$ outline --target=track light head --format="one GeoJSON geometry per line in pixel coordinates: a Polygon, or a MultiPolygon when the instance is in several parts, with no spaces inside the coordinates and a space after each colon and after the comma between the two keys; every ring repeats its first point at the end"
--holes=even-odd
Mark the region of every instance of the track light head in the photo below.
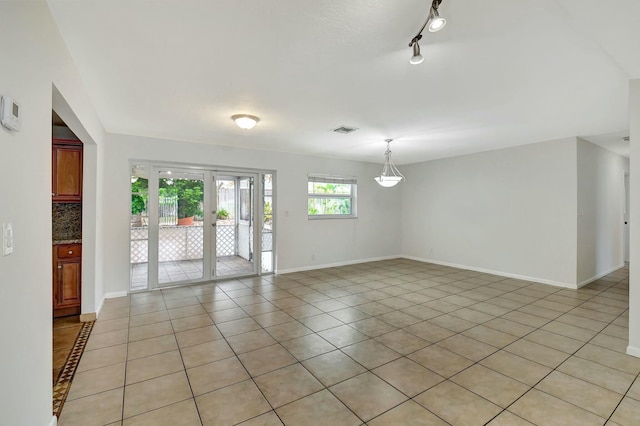
{"type": "Polygon", "coordinates": [[[429,32],[430,32],[434,33],[439,31],[444,28],[445,25],[447,25],[447,20],[438,16],[438,12],[436,9],[434,16],[434,17],[429,24],[429,32]]]}
{"type": "Polygon", "coordinates": [[[422,63],[424,61],[424,57],[421,55],[420,51],[420,47],[418,41],[416,40],[413,44],[413,55],[410,59],[410,64],[415,65],[422,63]]]}
{"type": "Polygon", "coordinates": [[[431,6],[431,11],[429,17],[429,32],[435,33],[443,29],[446,24],[447,26],[447,20],[441,17],[439,12],[438,14],[438,8],[439,4],[435,2],[431,6]]]}

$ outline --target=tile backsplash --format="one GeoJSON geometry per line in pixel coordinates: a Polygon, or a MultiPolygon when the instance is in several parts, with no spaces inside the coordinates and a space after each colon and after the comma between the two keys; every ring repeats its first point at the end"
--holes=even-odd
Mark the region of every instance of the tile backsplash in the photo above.
{"type": "Polygon", "coordinates": [[[60,240],[65,240],[82,239],[82,203],[52,203],[52,237],[53,241],[60,240]]]}

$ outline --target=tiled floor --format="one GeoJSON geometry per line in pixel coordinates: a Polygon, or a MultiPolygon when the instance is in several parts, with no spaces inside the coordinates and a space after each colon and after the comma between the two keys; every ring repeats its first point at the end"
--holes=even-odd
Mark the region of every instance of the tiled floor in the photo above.
{"type": "Polygon", "coordinates": [[[252,262],[240,256],[226,256],[222,257],[217,257],[217,268],[216,272],[218,276],[229,276],[234,275],[249,274],[253,272],[254,266],[252,262]]]}
{"type": "MultiPolygon", "coordinates": [[[[201,258],[196,260],[174,261],[160,262],[158,279],[161,284],[165,284],[190,280],[201,280],[203,276],[203,262],[201,258]]],[[[249,274],[253,272],[253,263],[239,256],[226,256],[217,258],[217,268],[216,272],[219,277],[236,275],[249,274]]],[[[130,287],[134,290],[146,289],[148,280],[147,276],[148,268],[148,263],[130,264],[132,282],[130,287]]]]}
{"type": "Polygon", "coordinates": [[[203,278],[203,259],[197,259],[195,260],[171,261],[159,262],[158,267],[158,281],[162,284],[203,278]]]}
{"type": "Polygon", "coordinates": [[[314,425],[532,425],[637,425],[640,418],[640,359],[625,355],[628,326],[628,272],[625,268],[577,291],[407,260],[392,260],[337,268],[179,288],[108,300],[89,340],[60,419],[60,425],[314,425]]]}

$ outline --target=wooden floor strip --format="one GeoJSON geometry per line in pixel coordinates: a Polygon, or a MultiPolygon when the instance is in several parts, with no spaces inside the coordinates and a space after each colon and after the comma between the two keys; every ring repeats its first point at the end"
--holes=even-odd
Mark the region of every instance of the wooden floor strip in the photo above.
{"type": "Polygon", "coordinates": [[[92,320],[91,322],[84,322],[73,347],[57,380],[53,387],[53,415],[59,417],[70,388],[74,376],[94,324],[92,320]]]}

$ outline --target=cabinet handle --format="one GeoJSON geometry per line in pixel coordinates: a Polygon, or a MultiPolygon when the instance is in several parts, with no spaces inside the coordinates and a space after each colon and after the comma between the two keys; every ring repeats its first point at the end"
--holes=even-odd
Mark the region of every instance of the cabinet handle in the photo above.
{"type": "Polygon", "coordinates": [[[57,267],[58,269],[62,269],[62,265],[58,265],[57,267]]]}
{"type": "Polygon", "coordinates": [[[73,251],[71,250],[70,249],[68,253],[69,255],[73,254],[73,251]]]}

